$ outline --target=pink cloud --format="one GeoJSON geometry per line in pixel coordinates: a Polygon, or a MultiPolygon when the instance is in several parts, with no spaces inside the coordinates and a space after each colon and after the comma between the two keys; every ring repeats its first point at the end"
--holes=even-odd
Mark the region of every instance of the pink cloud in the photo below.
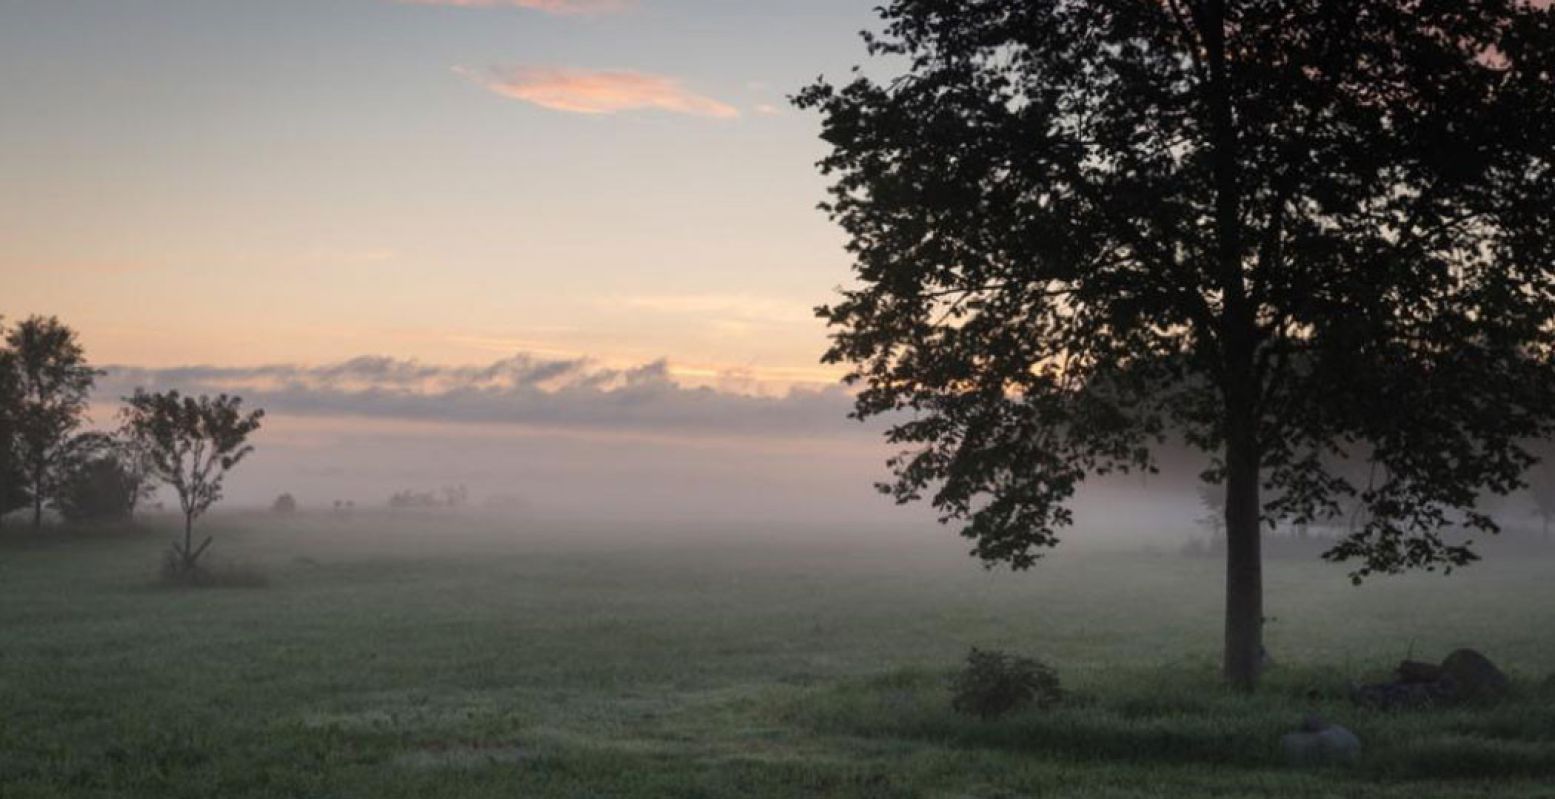
{"type": "Polygon", "coordinates": [[[725,119],[738,117],[741,113],[735,107],[687,89],[675,78],[632,71],[604,71],[543,67],[508,67],[483,70],[456,68],[457,72],[479,83],[495,93],[557,111],[585,114],[608,114],[636,110],[658,110],[689,115],[725,119]]]}
{"type": "Polygon", "coordinates": [[[536,10],[559,15],[579,15],[608,13],[622,11],[631,6],[634,0],[398,0],[401,4],[469,8],[520,8],[536,10]]]}

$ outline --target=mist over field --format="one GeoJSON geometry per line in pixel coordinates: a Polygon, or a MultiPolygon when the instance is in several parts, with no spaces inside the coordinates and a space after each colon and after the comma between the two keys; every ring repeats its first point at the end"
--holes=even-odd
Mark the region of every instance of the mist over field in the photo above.
{"type": "MultiPolygon", "coordinates": [[[[390,421],[347,417],[277,417],[255,438],[259,451],[228,483],[228,500],[233,507],[266,508],[282,493],[292,493],[304,509],[327,509],[340,500],[365,508],[382,508],[397,491],[439,491],[446,486],[466,486],[473,507],[539,517],[690,522],[757,522],[773,525],[933,525],[933,514],[921,506],[899,507],[872,487],[886,476],[884,461],[892,451],[855,423],[837,419],[817,426],[831,435],[796,430],[783,437],[764,433],[654,434],[611,431],[533,429],[515,425],[390,421]]],[[[1098,481],[1084,490],[1077,508],[1076,541],[1099,538],[1171,545],[1203,512],[1197,494],[1180,480],[1135,477],[1098,481]]]]}
{"type": "MultiPolygon", "coordinates": [[[[933,514],[921,506],[900,508],[873,487],[889,475],[884,463],[894,450],[881,440],[883,423],[850,420],[851,396],[839,388],[799,386],[775,391],[740,383],[736,374],[691,388],[672,380],[664,361],[624,370],[603,369],[586,361],[519,356],[480,366],[453,367],[389,358],[361,358],[314,368],[276,366],[242,369],[109,367],[96,392],[98,424],[112,424],[112,400],[137,388],[180,388],[187,392],[237,392],[269,411],[268,423],[254,436],[259,451],[228,483],[227,497],[235,506],[266,508],[282,493],[291,493],[304,508],[330,508],[337,500],[365,508],[384,506],[393,493],[465,486],[472,506],[554,518],[789,524],[933,525],[933,514]]],[[[1161,475],[1099,478],[1086,487],[1077,507],[1076,539],[1174,546],[1203,513],[1194,484],[1206,461],[1173,450],[1170,468],[1161,475]]]]}
{"type": "MultiPolygon", "coordinates": [[[[671,378],[672,366],[663,360],[623,369],[604,368],[585,359],[556,359],[522,354],[485,364],[452,366],[386,357],[363,357],[321,366],[109,368],[95,390],[94,419],[105,429],[115,424],[113,401],[139,387],[180,389],[187,392],[239,392],[270,411],[266,425],[253,437],[259,450],[226,483],[227,504],[233,508],[268,509],[280,494],[291,494],[303,510],[327,510],[345,502],[363,510],[385,508],[395,492],[441,493],[445,488],[464,487],[466,509],[521,520],[575,521],[689,525],[705,530],[722,526],[780,537],[787,530],[834,529],[840,537],[856,531],[931,531],[957,542],[958,527],[937,525],[933,510],[921,504],[898,506],[874,486],[890,476],[885,461],[897,450],[882,440],[885,422],[849,420],[852,396],[836,386],[768,387],[729,373],[692,386],[671,378]]],[[[1204,494],[1221,490],[1200,480],[1210,458],[1171,441],[1156,448],[1157,474],[1095,475],[1081,485],[1072,504],[1074,524],[1061,533],[1065,547],[1172,549],[1212,539],[1219,507],[1205,504],[1204,494]]],[[[1487,493],[1480,501],[1516,538],[1538,526],[1534,498],[1522,492],[1503,497],[1487,493]]],[[[1354,521],[1343,519],[1309,532],[1331,536],[1354,521]]],[[[169,503],[165,490],[152,501],[169,503]]],[[[1278,534],[1296,535],[1287,525],[1278,534]]]]}

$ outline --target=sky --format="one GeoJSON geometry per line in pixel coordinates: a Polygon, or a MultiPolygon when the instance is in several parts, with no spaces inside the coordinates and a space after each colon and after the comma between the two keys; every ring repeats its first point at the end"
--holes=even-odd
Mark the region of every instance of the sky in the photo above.
{"type": "Polygon", "coordinates": [[[863,55],[855,33],[871,23],[870,1],[608,0],[3,0],[0,17],[0,274],[7,288],[0,312],[57,314],[78,328],[97,362],[148,366],[316,364],[374,354],[460,364],[492,361],[523,352],[629,366],[666,358],[682,378],[732,371],[781,384],[831,382],[837,372],[816,365],[825,337],[810,310],[848,277],[841,236],[816,208],[826,184],[812,166],[822,153],[816,118],[789,108],[785,97],[822,73],[840,75],[863,55]]]}
{"type": "Polygon", "coordinates": [[[791,108],[785,98],[823,74],[839,80],[866,55],[857,33],[875,20],[869,0],[0,0],[0,315],[56,315],[79,332],[90,361],[104,368],[92,414],[98,426],[112,425],[117,400],[138,388],[236,394],[268,412],[253,455],[228,480],[227,505],[262,506],[287,491],[306,507],[381,506],[392,492],[466,485],[477,503],[625,519],[932,524],[931,509],[895,509],[873,486],[886,475],[880,425],[851,422],[841,368],[819,364],[827,333],[811,311],[850,279],[844,236],[815,206],[826,196],[818,118],[791,108]]]}
{"type": "Polygon", "coordinates": [[[877,431],[850,421],[839,369],[818,364],[827,338],[812,310],[849,278],[843,235],[815,207],[825,196],[817,118],[791,108],[785,98],[822,74],[840,78],[865,55],[857,32],[873,23],[870,0],[0,0],[0,315],[56,315],[79,332],[90,361],[105,368],[93,414],[110,425],[116,400],[138,387],[236,393],[269,412],[256,455],[231,477],[230,502],[258,505],[287,490],[307,504],[380,503],[391,490],[468,483],[474,495],[624,514],[874,513],[886,505],[872,490],[886,454],[877,431]]]}

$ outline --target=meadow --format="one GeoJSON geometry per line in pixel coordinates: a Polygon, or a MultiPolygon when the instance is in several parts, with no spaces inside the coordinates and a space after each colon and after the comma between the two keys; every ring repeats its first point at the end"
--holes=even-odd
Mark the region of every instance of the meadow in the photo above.
{"type": "Polygon", "coordinates": [[[1220,688],[1216,673],[1221,613],[1221,564],[1180,555],[1172,538],[1153,551],[1069,547],[1028,573],[985,572],[948,530],[671,529],[427,513],[223,515],[208,520],[216,557],[265,574],[266,587],[192,590],[157,587],[154,577],[171,532],[28,536],[8,530],[0,551],[0,797],[861,797],[1552,796],[1555,786],[1555,560],[1492,549],[1486,562],[1451,577],[1419,575],[1350,586],[1342,569],[1305,560],[1269,563],[1270,667],[1263,690],[1248,698],[1220,688]],[[1515,678],[1515,699],[1495,706],[1387,713],[1353,707],[1347,683],[1382,678],[1405,655],[1434,660],[1460,645],[1483,650],[1515,678]],[[1061,707],[984,722],[951,712],[947,682],[973,645],[1040,657],[1058,670],[1068,696],[1061,707]],[[1357,731],[1367,749],[1356,767],[1298,771],[1282,763],[1277,738],[1313,711],[1357,731]]]}

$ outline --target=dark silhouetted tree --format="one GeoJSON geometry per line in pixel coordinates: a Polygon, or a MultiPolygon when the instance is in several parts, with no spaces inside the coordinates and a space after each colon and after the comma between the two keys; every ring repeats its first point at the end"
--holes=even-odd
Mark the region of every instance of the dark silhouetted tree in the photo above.
{"type": "MultiPolygon", "coordinates": [[[[25,479],[18,468],[16,455],[19,442],[17,430],[21,409],[20,379],[16,369],[15,353],[7,346],[0,346],[0,524],[6,514],[29,505],[31,501],[25,487],[25,479]]],[[[4,327],[0,324],[0,338],[4,337],[4,327]]]]}
{"type": "Polygon", "coordinates": [[[277,513],[284,514],[291,514],[296,512],[298,508],[298,504],[294,497],[289,493],[283,493],[277,497],[272,506],[272,510],[277,513]]]}
{"type": "Polygon", "coordinates": [[[55,318],[34,316],[25,320],[6,333],[6,344],[14,360],[15,390],[20,397],[15,409],[16,465],[26,485],[32,503],[34,528],[41,527],[44,508],[58,486],[74,432],[85,420],[90,392],[99,373],[88,366],[74,331],[55,318]]]}
{"type": "Polygon", "coordinates": [[[1555,12],[1513,0],[1337,3],[1330,0],[1160,0],[1127,3],[1055,0],[890,0],[866,46],[896,78],[813,84],[795,102],[823,114],[824,172],[836,180],[825,208],[849,235],[858,283],[820,313],[834,329],[827,361],[851,364],[857,416],[889,419],[895,481],[883,487],[902,502],[928,498],[946,523],[960,523],[983,560],[1028,569],[1072,519],[1066,503],[1087,474],[1152,467],[1153,451],[1173,433],[1216,458],[1207,477],[1226,489],[1227,573],[1224,674],[1249,689],[1258,677],[1263,611],[1260,525],[1328,518],[1351,496],[1366,507],[1366,521],[1325,555],[1357,564],[1352,576],[1461,565],[1475,559],[1469,544],[1444,534],[1457,526],[1494,531],[1476,497],[1516,489],[1532,457],[1522,443],[1551,433],[1555,383],[1549,359],[1555,285],[1555,12]],[[1369,460],[1365,483],[1327,464],[1369,460]]]}
{"type": "Polygon", "coordinates": [[[64,460],[61,479],[51,503],[66,521],[95,523],[128,521],[132,518],[138,502],[150,488],[136,460],[136,453],[113,436],[97,432],[81,434],[74,439],[64,460]]]}
{"type": "Polygon", "coordinates": [[[224,478],[231,469],[254,450],[247,442],[248,436],[260,427],[264,411],[243,412],[241,398],[226,395],[191,397],[180,396],[179,392],[151,393],[138,389],[123,409],[124,429],[145,455],[152,477],[170,486],[177,494],[185,521],[184,541],[173,545],[177,565],[185,572],[193,571],[212,540],[209,536],[197,548],[192,543],[193,522],[221,498],[224,478]]]}

